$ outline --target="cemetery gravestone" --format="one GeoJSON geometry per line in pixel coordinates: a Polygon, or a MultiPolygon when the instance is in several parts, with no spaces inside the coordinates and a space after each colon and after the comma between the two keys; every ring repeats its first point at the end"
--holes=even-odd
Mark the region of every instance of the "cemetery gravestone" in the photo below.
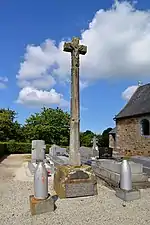
{"type": "Polygon", "coordinates": [[[93,157],[98,157],[99,156],[99,152],[97,144],[98,142],[98,138],[97,140],[96,136],[94,136],[92,141],[93,145],[92,147],[93,153],[93,157]]]}
{"type": "Polygon", "coordinates": [[[49,150],[49,156],[53,156],[64,155],[66,154],[66,149],[65,148],[61,148],[60,146],[54,144],[54,145],[51,146],[49,150]]]}
{"type": "Polygon", "coordinates": [[[87,147],[83,146],[81,146],[80,149],[81,162],[84,163],[85,163],[89,160],[90,160],[93,155],[93,153],[92,148],[87,147]]]}
{"type": "Polygon", "coordinates": [[[61,166],[57,167],[57,170],[54,176],[54,188],[59,198],[68,198],[75,197],[92,196],[97,194],[97,181],[95,176],[92,172],[91,174],[91,167],[87,166],[77,167],[76,168],[71,166],[61,166]]]}
{"type": "Polygon", "coordinates": [[[28,167],[32,175],[33,174],[34,174],[37,164],[38,161],[44,161],[46,157],[45,155],[45,151],[46,147],[45,142],[44,140],[33,140],[32,142],[31,157],[31,162],[28,162],[28,167]]]}
{"type": "Polygon", "coordinates": [[[45,152],[46,148],[45,141],[41,140],[33,140],[32,143],[32,162],[35,162],[41,160],[39,161],[44,161],[45,157],[45,152]]]}
{"type": "MultiPolygon", "coordinates": [[[[96,160],[96,163],[93,167],[93,169],[96,175],[101,178],[103,179],[110,184],[115,187],[119,187],[120,177],[120,170],[121,162],[118,162],[114,160],[106,159],[98,159],[100,160],[96,160]]],[[[143,166],[142,164],[138,164],[133,162],[129,162],[131,168],[132,178],[133,187],[138,187],[136,188],[143,187],[141,188],[150,187],[150,183],[148,180],[148,175],[144,173],[143,172],[143,166]]]]}

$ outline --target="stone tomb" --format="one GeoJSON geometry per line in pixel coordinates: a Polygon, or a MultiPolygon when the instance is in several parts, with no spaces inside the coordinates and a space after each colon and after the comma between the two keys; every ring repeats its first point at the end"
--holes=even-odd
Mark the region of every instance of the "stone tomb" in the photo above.
{"type": "Polygon", "coordinates": [[[56,192],[59,198],[66,198],[77,197],[92,196],[97,194],[97,181],[95,176],[91,171],[91,167],[87,166],[71,166],[67,165],[69,166],[58,166],[55,174],[54,175],[54,189],[56,192]]]}
{"type": "Polygon", "coordinates": [[[53,144],[55,145],[52,145],[49,149],[49,156],[59,156],[62,155],[60,156],[65,155],[67,154],[66,149],[67,148],[61,148],[60,146],[53,144]]]}
{"type": "Polygon", "coordinates": [[[92,156],[93,158],[93,153],[92,148],[87,147],[83,146],[81,146],[79,150],[81,159],[81,162],[84,163],[91,159],[92,156]]]}
{"type": "MultiPolygon", "coordinates": [[[[92,167],[94,171],[97,176],[103,179],[111,185],[115,187],[119,187],[120,179],[120,168],[121,162],[118,162],[114,160],[106,159],[98,159],[100,160],[96,160],[96,162],[94,166],[92,166],[92,167]]],[[[136,163],[129,161],[131,167],[132,179],[133,187],[140,188],[150,187],[150,183],[148,180],[148,175],[144,173],[143,172],[143,165],[141,164],[136,163]]]]}

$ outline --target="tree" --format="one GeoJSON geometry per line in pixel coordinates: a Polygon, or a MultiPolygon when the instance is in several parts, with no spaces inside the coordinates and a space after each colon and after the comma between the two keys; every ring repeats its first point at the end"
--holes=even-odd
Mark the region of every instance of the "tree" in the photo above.
{"type": "Polygon", "coordinates": [[[40,113],[36,113],[28,118],[25,123],[24,128],[26,139],[30,141],[34,139],[40,139],[44,140],[48,144],[53,144],[62,145],[66,146],[69,145],[69,140],[70,120],[70,115],[59,108],[54,109],[50,108],[46,108],[44,107],[41,111],[40,113]]]}
{"type": "Polygon", "coordinates": [[[92,142],[92,140],[95,134],[91,131],[89,130],[84,131],[86,132],[81,132],[80,135],[80,144],[81,146],[90,147],[93,145],[92,142]]]}
{"type": "Polygon", "coordinates": [[[20,124],[16,121],[15,121],[17,113],[13,110],[7,109],[2,109],[4,108],[0,109],[0,141],[8,141],[14,139],[12,140],[20,141],[18,140],[23,139],[22,135],[23,135],[20,124]]]}
{"type": "Polygon", "coordinates": [[[107,129],[103,131],[102,135],[99,136],[98,141],[98,146],[101,147],[109,147],[109,132],[113,129],[111,128],[107,128],[107,129]]]}

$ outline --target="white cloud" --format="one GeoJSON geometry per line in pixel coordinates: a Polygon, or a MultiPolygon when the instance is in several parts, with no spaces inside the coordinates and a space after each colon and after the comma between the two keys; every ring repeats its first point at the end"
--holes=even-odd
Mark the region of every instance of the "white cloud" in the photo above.
{"type": "Polygon", "coordinates": [[[81,111],[87,111],[88,109],[88,108],[81,105],[80,108],[81,111]]]}
{"type": "Polygon", "coordinates": [[[122,93],[122,97],[123,99],[128,101],[132,96],[135,92],[137,90],[138,86],[137,85],[135,86],[130,86],[122,93]]]}
{"type": "Polygon", "coordinates": [[[6,84],[0,82],[0,89],[5,89],[7,87],[6,84]]]}
{"type": "Polygon", "coordinates": [[[8,82],[8,78],[6,77],[4,77],[0,76],[0,81],[3,82],[8,82]]]}
{"type": "MultiPolygon", "coordinates": [[[[88,46],[88,52],[85,56],[81,56],[81,75],[87,79],[98,79],[103,77],[107,78],[116,76],[125,77],[131,77],[139,75],[143,76],[145,75],[149,75],[150,71],[150,12],[148,11],[136,10],[132,5],[127,2],[116,2],[111,9],[105,10],[101,9],[97,11],[87,30],[83,31],[81,35],[81,43],[82,43],[88,46]]],[[[45,75],[49,74],[49,68],[51,74],[56,75],[62,78],[68,78],[68,74],[70,74],[70,54],[62,51],[64,41],[59,43],[58,48],[53,40],[47,40],[39,46],[28,45],[26,51],[24,62],[21,63],[17,78],[20,79],[38,78],[45,75]],[[52,67],[57,64],[57,67],[52,67]]]]}
{"type": "Polygon", "coordinates": [[[79,87],[80,85],[80,90],[82,90],[88,87],[88,85],[89,85],[87,81],[81,81],[80,79],[79,87]]]}
{"type": "Polygon", "coordinates": [[[22,87],[30,86],[35,88],[44,89],[49,89],[49,88],[54,86],[56,83],[55,79],[51,76],[45,76],[35,79],[23,80],[25,79],[18,80],[18,83],[19,87],[24,88],[22,87]]]}
{"type": "Polygon", "coordinates": [[[46,91],[40,90],[30,87],[25,87],[19,92],[19,96],[17,102],[18,103],[19,103],[31,106],[49,106],[53,104],[57,104],[63,107],[63,106],[66,107],[67,105],[67,101],[64,100],[62,95],[61,94],[56,92],[55,89],[51,89],[50,91],[46,91]]]}
{"type": "MultiPolygon", "coordinates": [[[[80,80],[80,89],[87,87],[91,82],[93,80],[104,78],[117,77],[121,78],[126,77],[130,78],[139,77],[137,78],[149,77],[150,71],[150,11],[138,10],[127,1],[121,2],[115,1],[115,4],[109,9],[105,10],[101,9],[97,11],[88,28],[81,33],[81,44],[87,45],[87,54],[80,57],[81,61],[80,76],[84,83],[80,80]]],[[[32,45],[27,46],[24,60],[20,65],[17,77],[20,87],[24,87],[28,86],[41,89],[50,88],[54,86],[57,79],[67,81],[70,79],[70,67],[71,57],[70,53],[63,52],[63,47],[64,41],[61,41],[57,47],[55,41],[48,39],[45,42],[38,46],[32,45]],[[49,81],[46,81],[48,77],[49,81]]]]}
{"type": "Polygon", "coordinates": [[[7,87],[6,83],[8,82],[8,78],[6,77],[0,76],[0,89],[5,89],[7,87]]]}
{"type": "Polygon", "coordinates": [[[68,65],[69,57],[69,55],[65,54],[62,50],[64,42],[61,42],[58,47],[55,46],[55,42],[51,40],[47,40],[39,46],[28,45],[26,49],[26,52],[24,58],[24,62],[21,63],[19,71],[17,77],[18,80],[27,80],[40,78],[44,79],[44,77],[49,75],[55,71],[57,71],[58,74],[59,72],[59,67],[61,63],[61,74],[64,70],[65,76],[66,74],[66,67],[68,67],[68,69],[67,73],[71,72],[70,71],[70,65],[68,65]]]}

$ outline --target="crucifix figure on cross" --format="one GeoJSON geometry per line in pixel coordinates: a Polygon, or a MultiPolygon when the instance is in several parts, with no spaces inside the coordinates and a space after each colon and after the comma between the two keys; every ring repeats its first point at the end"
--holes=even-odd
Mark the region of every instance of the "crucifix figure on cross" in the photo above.
{"type": "Polygon", "coordinates": [[[64,45],[64,51],[72,53],[71,54],[71,111],[70,133],[70,155],[69,153],[70,160],[70,164],[79,166],[81,165],[80,152],[79,153],[80,145],[80,141],[79,137],[80,131],[80,104],[79,85],[79,55],[85,55],[87,52],[87,46],[81,45],[79,45],[79,38],[74,37],[71,42],[65,42],[64,45]]]}
{"type": "Polygon", "coordinates": [[[92,148],[95,149],[97,149],[98,140],[95,135],[92,140],[93,146],[92,148]]]}

